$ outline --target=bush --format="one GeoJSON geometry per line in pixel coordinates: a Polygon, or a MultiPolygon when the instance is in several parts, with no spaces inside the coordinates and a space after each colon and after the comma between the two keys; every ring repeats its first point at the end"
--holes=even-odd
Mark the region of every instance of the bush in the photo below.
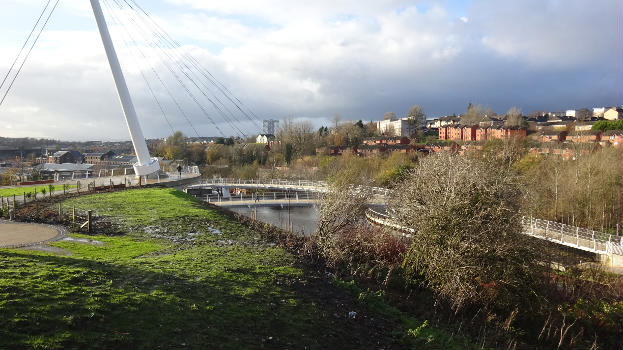
{"type": "Polygon", "coordinates": [[[601,120],[594,123],[592,127],[592,130],[606,131],[609,130],[623,130],[623,119],[621,120],[614,121],[606,120],[601,120]]]}
{"type": "Polygon", "coordinates": [[[421,160],[403,184],[393,191],[389,200],[389,209],[403,225],[414,229],[413,242],[402,265],[411,276],[423,276],[428,286],[457,311],[467,306],[514,310],[518,305],[529,306],[535,301],[535,295],[539,295],[539,283],[543,269],[538,263],[543,260],[535,246],[536,242],[521,233],[520,214],[520,192],[515,176],[506,164],[507,159],[473,158],[442,153],[421,160]]]}

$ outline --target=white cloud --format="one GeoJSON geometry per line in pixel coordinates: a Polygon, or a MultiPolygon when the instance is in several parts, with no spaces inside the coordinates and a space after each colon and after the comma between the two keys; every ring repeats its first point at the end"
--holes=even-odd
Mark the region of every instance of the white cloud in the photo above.
{"type": "MultiPolygon", "coordinates": [[[[462,112],[469,101],[486,104],[502,112],[512,105],[518,105],[528,112],[532,109],[560,109],[567,105],[614,104],[623,97],[617,78],[623,73],[620,36],[621,4],[605,0],[593,2],[578,0],[533,0],[518,2],[476,1],[463,13],[455,14],[448,3],[401,1],[377,1],[364,5],[359,1],[316,1],[306,4],[282,0],[257,1],[237,0],[224,2],[189,0],[165,0],[177,6],[175,13],[156,12],[153,17],[176,38],[181,38],[185,48],[261,117],[279,118],[288,115],[321,119],[338,112],[348,119],[378,119],[387,109],[403,114],[411,104],[420,103],[430,115],[462,112]]],[[[0,117],[11,121],[0,126],[0,135],[76,138],[127,138],[127,133],[99,36],[95,31],[59,30],[44,33],[6,105],[0,106],[0,117]]],[[[161,63],[179,54],[170,50],[163,54],[147,46],[142,46],[148,58],[133,59],[130,50],[122,45],[123,28],[113,25],[111,29],[147,138],[171,133],[142,81],[141,70],[148,76],[174,126],[189,134],[193,132],[151,72],[152,66],[158,70],[202,135],[217,135],[215,128],[161,63]]],[[[84,0],[70,0],[65,11],[75,11],[92,16],[84,0]]],[[[205,101],[210,114],[226,132],[235,132],[205,101]]],[[[12,57],[19,47],[0,47],[0,57],[12,57]]],[[[6,60],[0,60],[0,73],[9,67],[6,60]]],[[[186,82],[197,97],[203,100],[201,92],[186,82]]],[[[255,126],[248,123],[241,128],[255,133],[255,126]]]]}

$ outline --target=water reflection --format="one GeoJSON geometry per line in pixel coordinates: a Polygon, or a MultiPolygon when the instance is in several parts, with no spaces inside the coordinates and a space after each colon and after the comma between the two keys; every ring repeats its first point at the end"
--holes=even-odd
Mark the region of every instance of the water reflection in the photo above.
{"type": "MultiPolygon", "coordinates": [[[[289,218],[293,225],[293,231],[305,235],[310,235],[314,233],[316,229],[319,214],[318,210],[315,206],[305,207],[291,207],[288,213],[288,207],[257,207],[257,220],[265,222],[281,228],[286,229],[288,225],[289,218]]],[[[251,208],[247,207],[235,207],[229,209],[233,211],[246,216],[251,217],[251,208]]]]}

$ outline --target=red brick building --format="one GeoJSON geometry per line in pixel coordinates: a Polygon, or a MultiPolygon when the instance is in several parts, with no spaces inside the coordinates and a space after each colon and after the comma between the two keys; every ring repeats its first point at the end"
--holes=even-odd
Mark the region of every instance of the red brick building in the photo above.
{"type": "Polygon", "coordinates": [[[441,140],[468,141],[485,141],[494,138],[502,139],[513,138],[525,138],[527,134],[525,129],[519,129],[499,127],[485,127],[481,128],[477,125],[472,126],[452,126],[442,127],[438,129],[438,138],[441,140]]]}

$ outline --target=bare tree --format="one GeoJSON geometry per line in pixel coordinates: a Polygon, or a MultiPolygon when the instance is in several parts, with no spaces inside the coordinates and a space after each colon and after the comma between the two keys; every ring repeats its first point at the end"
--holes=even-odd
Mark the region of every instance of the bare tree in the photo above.
{"type": "Polygon", "coordinates": [[[512,107],[507,111],[506,116],[505,126],[510,127],[521,127],[524,125],[524,121],[522,115],[521,109],[520,109],[516,107],[512,107]]]}
{"type": "Polygon", "coordinates": [[[592,111],[586,108],[582,108],[576,111],[576,119],[579,121],[590,121],[593,115],[592,111]]]}
{"type": "Polygon", "coordinates": [[[508,310],[514,309],[519,305],[526,306],[535,301],[541,271],[539,250],[535,248],[535,242],[521,233],[520,214],[520,192],[517,179],[509,167],[492,160],[465,156],[454,156],[449,153],[442,153],[422,159],[407,179],[393,191],[388,203],[389,212],[393,214],[402,225],[413,229],[413,242],[404,262],[407,272],[423,276],[430,287],[457,310],[469,305],[508,310]]]}
{"type": "Polygon", "coordinates": [[[407,118],[411,129],[410,136],[414,136],[416,134],[417,130],[426,126],[426,115],[423,110],[419,105],[413,105],[407,113],[406,118],[407,118]]]}
{"type": "Polygon", "coordinates": [[[483,107],[479,105],[475,106],[470,104],[465,114],[460,118],[460,123],[464,125],[475,125],[482,121],[486,115],[486,111],[483,107]]]}
{"type": "Polygon", "coordinates": [[[384,115],[383,119],[386,120],[396,120],[396,114],[393,112],[386,112],[384,115]]]}
{"type": "Polygon", "coordinates": [[[366,203],[371,194],[366,186],[355,187],[351,185],[343,184],[339,184],[336,186],[332,185],[328,192],[320,202],[319,209],[319,218],[316,232],[321,250],[329,254],[335,241],[336,235],[346,228],[355,228],[365,217],[366,203]]]}

